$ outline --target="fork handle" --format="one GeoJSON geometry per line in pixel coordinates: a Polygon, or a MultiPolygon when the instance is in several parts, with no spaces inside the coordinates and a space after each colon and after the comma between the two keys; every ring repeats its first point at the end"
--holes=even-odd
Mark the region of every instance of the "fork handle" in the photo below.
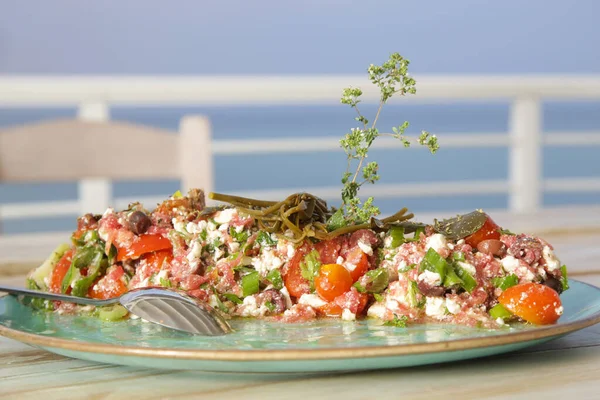
{"type": "Polygon", "coordinates": [[[119,299],[117,298],[102,300],[98,300],[73,296],[52,293],[26,289],[22,288],[18,288],[0,285],[0,292],[5,292],[14,295],[21,295],[46,299],[49,300],[54,300],[73,303],[86,305],[101,306],[118,303],[119,299]]]}

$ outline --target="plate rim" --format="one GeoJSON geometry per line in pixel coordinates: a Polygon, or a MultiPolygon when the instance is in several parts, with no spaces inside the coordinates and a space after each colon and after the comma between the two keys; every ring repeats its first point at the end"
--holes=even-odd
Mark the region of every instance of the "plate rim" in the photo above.
{"type": "MultiPolygon", "coordinates": [[[[178,349],[159,347],[154,348],[89,342],[59,338],[24,332],[0,325],[0,335],[33,346],[79,352],[119,356],[201,361],[236,361],[240,362],[299,361],[320,360],[329,359],[370,358],[433,354],[433,353],[461,351],[521,343],[549,338],[566,334],[600,323],[600,310],[592,315],[580,320],[558,325],[553,325],[525,331],[512,332],[507,334],[484,337],[457,339],[439,342],[381,346],[363,346],[351,348],[295,349],[237,350],[178,349]]],[[[600,292],[600,288],[571,278],[570,280],[600,292]]]]}

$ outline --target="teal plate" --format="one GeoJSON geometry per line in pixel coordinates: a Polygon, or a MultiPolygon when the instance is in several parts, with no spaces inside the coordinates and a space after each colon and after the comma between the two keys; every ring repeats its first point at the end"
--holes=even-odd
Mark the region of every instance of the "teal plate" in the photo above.
{"type": "Polygon", "coordinates": [[[36,311],[19,303],[13,296],[0,298],[0,334],[5,336],[64,356],[105,363],[171,369],[189,369],[209,371],[246,372],[295,372],[340,371],[391,368],[438,363],[487,356],[517,350],[547,341],[600,322],[600,289],[577,281],[570,281],[571,289],[562,295],[564,314],[556,325],[537,327],[523,325],[495,330],[478,329],[451,325],[422,325],[400,328],[384,326],[376,321],[349,322],[328,320],[302,324],[286,324],[249,320],[233,321],[234,333],[220,337],[193,336],[137,320],[105,322],[92,317],[59,315],[36,311]]]}

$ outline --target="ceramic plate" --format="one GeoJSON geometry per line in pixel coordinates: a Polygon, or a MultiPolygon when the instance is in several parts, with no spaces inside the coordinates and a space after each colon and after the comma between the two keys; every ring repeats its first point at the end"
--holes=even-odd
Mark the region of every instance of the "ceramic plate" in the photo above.
{"type": "Polygon", "coordinates": [[[21,304],[12,295],[0,299],[0,334],[65,356],[106,363],[172,369],[193,369],[209,371],[250,372],[293,372],[342,371],[402,367],[452,361],[486,356],[517,350],[547,341],[600,322],[600,289],[577,281],[571,281],[571,288],[561,296],[564,307],[564,314],[556,325],[543,327],[519,326],[495,330],[478,329],[451,325],[422,325],[405,328],[387,327],[375,321],[321,321],[304,324],[286,324],[241,320],[233,322],[234,333],[220,337],[203,337],[190,335],[136,320],[105,322],[92,317],[59,315],[35,311],[21,304]]]}

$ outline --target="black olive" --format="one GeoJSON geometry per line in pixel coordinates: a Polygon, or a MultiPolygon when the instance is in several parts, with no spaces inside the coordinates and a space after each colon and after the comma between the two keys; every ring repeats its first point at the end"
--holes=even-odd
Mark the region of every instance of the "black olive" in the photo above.
{"type": "Polygon", "coordinates": [[[558,293],[560,294],[563,290],[562,283],[557,279],[553,277],[549,277],[543,282],[542,282],[544,285],[549,287],[553,289],[558,293]]]}
{"type": "Polygon", "coordinates": [[[418,281],[417,286],[419,290],[423,295],[428,296],[443,296],[445,292],[445,288],[441,286],[432,286],[423,281],[418,281]]]}
{"type": "Polygon", "coordinates": [[[152,223],[150,219],[144,212],[140,211],[134,211],[129,217],[129,228],[134,234],[140,235],[144,233],[148,230],[152,223]]]}

